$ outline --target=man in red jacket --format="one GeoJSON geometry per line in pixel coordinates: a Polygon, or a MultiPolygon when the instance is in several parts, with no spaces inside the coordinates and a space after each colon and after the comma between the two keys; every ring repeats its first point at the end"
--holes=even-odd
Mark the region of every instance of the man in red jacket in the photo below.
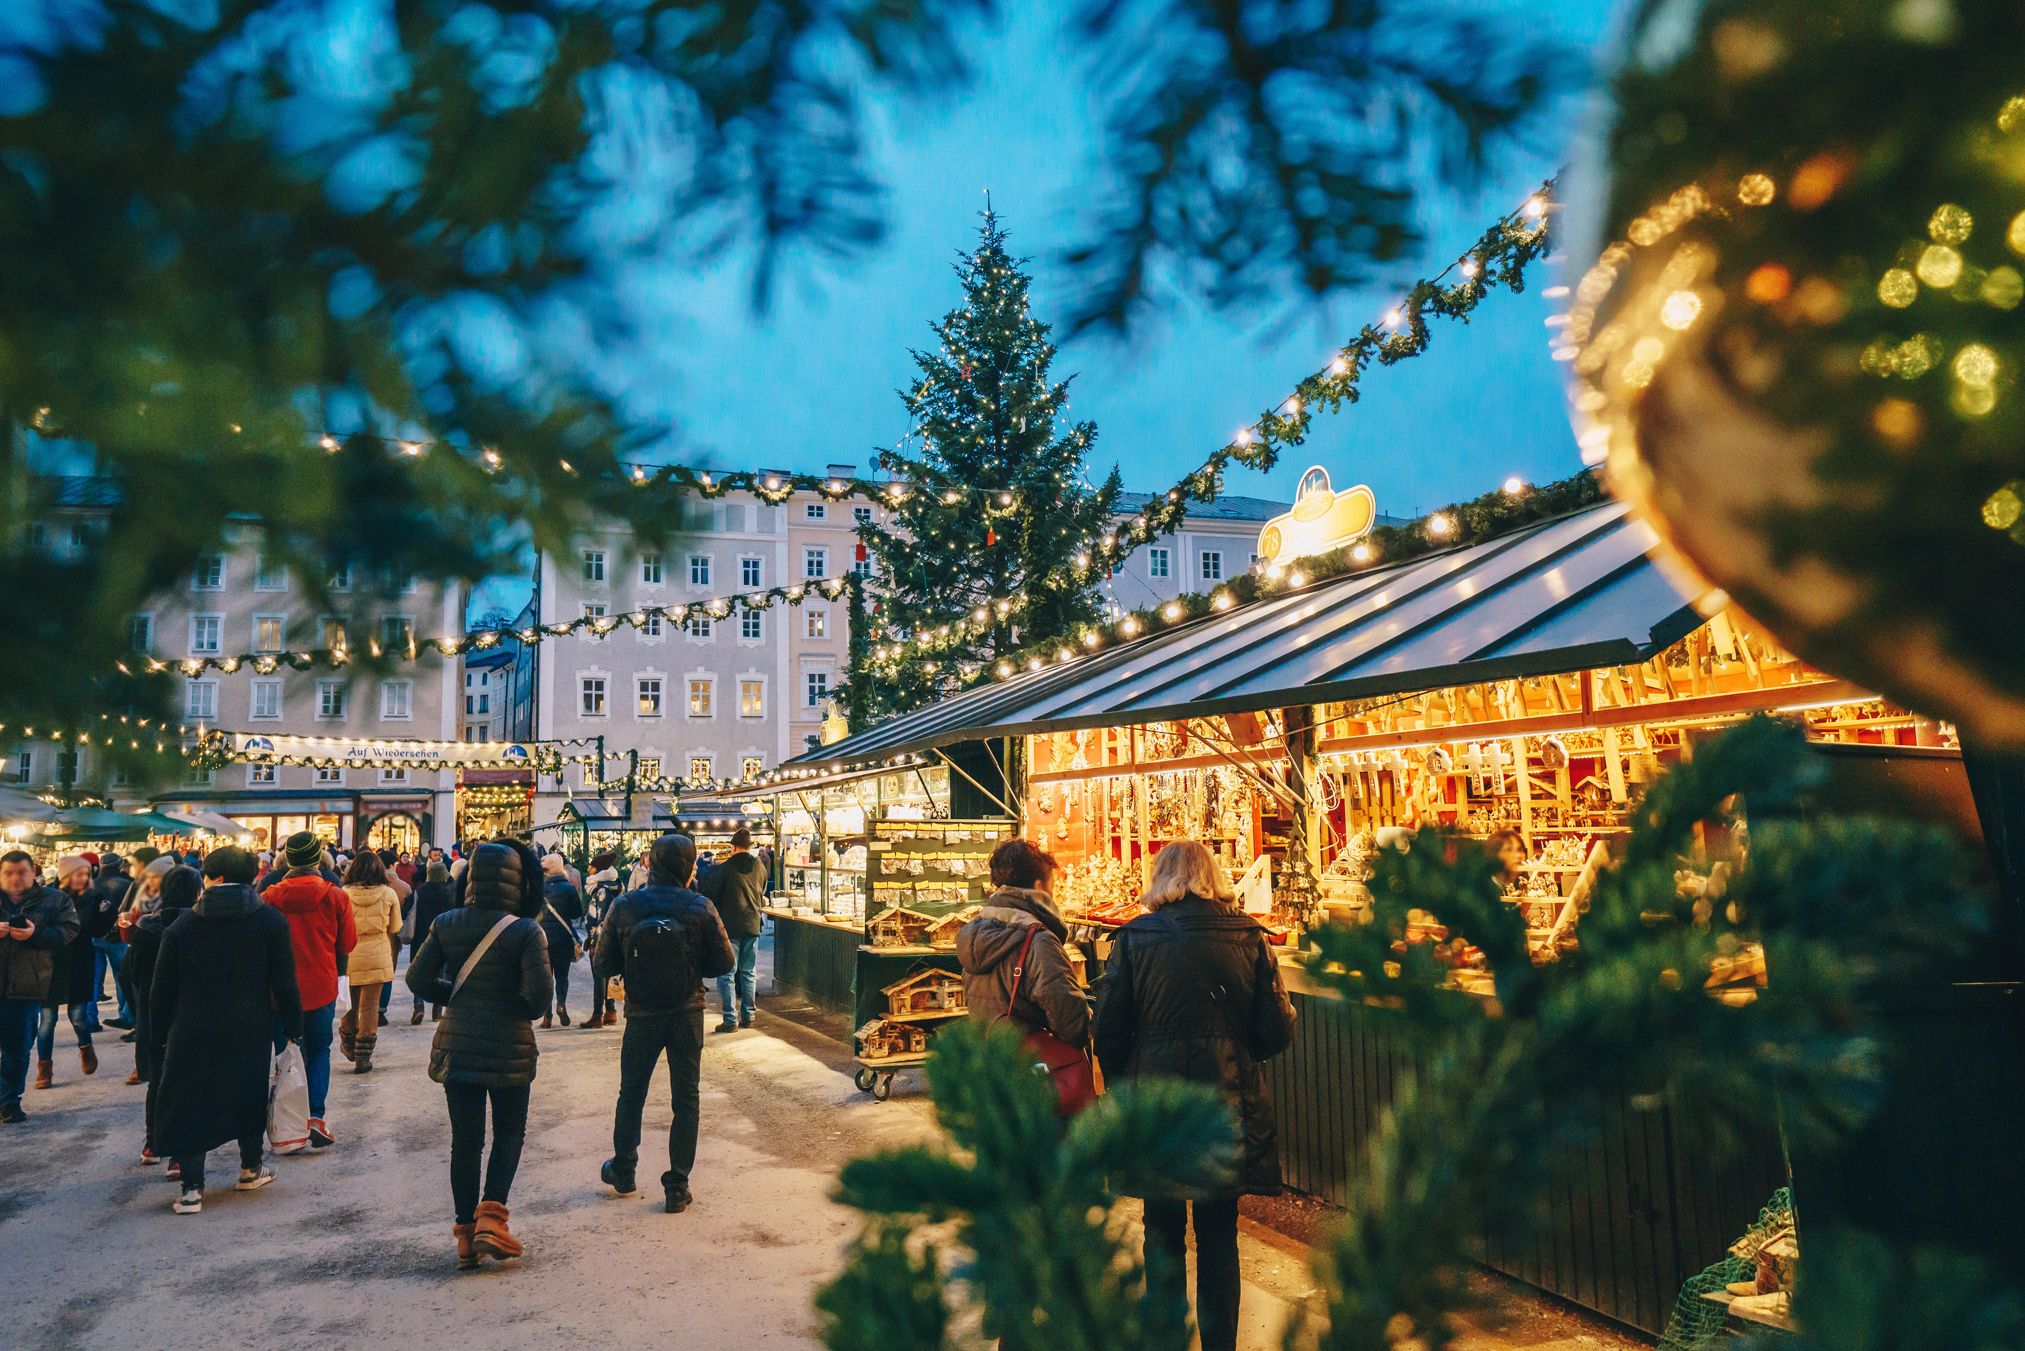
{"type": "Polygon", "coordinates": [[[283,914],[289,923],[303,1014],[302,1050],[308,1084],[310,1147],[321,1150],[335,1142],[325,1119],[340,958],[357,946],[357,935],[349,895],[320,874],[324,843],[306,830],[290,836],[284,845],[285,874],[262,892],[262,900],[283,914]]]}

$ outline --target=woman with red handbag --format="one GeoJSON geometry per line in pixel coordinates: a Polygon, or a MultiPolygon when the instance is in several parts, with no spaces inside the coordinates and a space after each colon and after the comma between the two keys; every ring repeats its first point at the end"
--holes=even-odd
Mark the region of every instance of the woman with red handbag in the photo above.
{"type": "Polygon", "coordinates": [[[1090,1023],[1089,998],[1074,974],[1066,952],[1067,929],[1051,898],[1055,859],[1024,840],[1009,840],[999,845],[989,858],[993,891],[977,915],[958,932],[957,953],[965,978],[966,1001],[971,1017],[989,1024],[1007,1020],[1024,1034],[1026,1046],[1054,1080],[1060,1115],[1071,1115],[1094,1100],[1094,1080],[1087,1056],[1090,1023]]]}
{"type": "Polygon", "coordinates": [[[1218,1087],[1229,1100],[1240,1127],[1241,1154],[1229,1185],[1213,1192],[1176,1192],[1145,1198],[1146,1246],[1166,1254],[1153,1276],[1177,1283],[1183,1278],[1191,1207],[1197,1252],[1196,1306],[1202,1351],[1235,1351],[1241,1286],[1237,1239],[1238,1196],[1277,1193],[1281,1190],[1274,1112],[1260,1063],[1287,1048],[1295,1015],[1261,924],[1235,907],[1233,889],[1215,855],[1202,843],[1176,840],[1157,853],[1141,904],[1148,912],[1119,929],[1099,987],[1095,1048],[1108,1082],[1167,1076],[1218,1087]]]}

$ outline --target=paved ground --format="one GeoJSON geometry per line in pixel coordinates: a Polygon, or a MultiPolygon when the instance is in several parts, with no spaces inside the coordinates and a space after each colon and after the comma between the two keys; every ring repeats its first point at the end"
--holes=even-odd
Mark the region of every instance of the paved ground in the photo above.
{"type": "MultiPolygon", "coordinates": [[[[802,1347],[818,1345],[809,1294],[836,1269],[852,1220],[827,1198],[837,1167],[855,1153],[932,1134],[927,1106],[906,1082],[884,1105],[854,1090],[840,1022],[766,1001],[758,1030],[712,1039],[704,1063],[702,1140],[692,1210],[667,1217],[655,1201],[615,1199],[595,1180],[608,1152],[618,1032],[544,1031],[527,1146],[512,1200],[514,1227],[530,1250],[524,1262],[469,1274],[453,1271],[445,1116],[439,1089],[424,1074],[430,1026],[408,1027],[403,989],[370,1076],[353,1076],[339,1060],[330,1104],[336,1149],[278,1160],[279,1182],[255,1194],[212,1189],[201,1216],[173,1216],[162,1168],[139,1168],[141,1090],[123,1086],[131,1049],[105,1035],[99,1074],[84,1080],[59,1029],[57,1087],[28,1095],[29,1125],[0,1129],[0,1288],[9,1345],[35,1348],[436,1344],[477,1331],[488,1347],[802,1347]]],[[[1314,1291],[1299,1243],[1246,1221],[1246,1347],[1275,1347],[1289,1313],[1314,1291]]],[[[1634,1345],[1535,1299],[1503,1291],[1504,1328],[1469,1338],[1467,1351],[1599,1351],[1634,1345]]],[[[668,1120],[665,1078],[649,1100],[642,1178],[653,1176],[656,1130],[668,1120]]],[[[232,1177],[230,1149],[212,1155],[213,1180],[232,1177]]]]}

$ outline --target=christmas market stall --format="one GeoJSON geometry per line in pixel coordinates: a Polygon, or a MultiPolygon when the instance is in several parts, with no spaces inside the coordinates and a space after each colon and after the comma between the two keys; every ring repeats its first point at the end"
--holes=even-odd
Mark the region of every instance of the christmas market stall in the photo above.
{"type": "MultiPolygon", "coordinates": [[[[944,752],[851,758],[814,770],[782,770],[718,794],[728,804],[769,802],[778,831],[778,874],[772,907],[775,987],[851,1017],[860,1028],[888,1018],[887,987],[928,970],[954,971],[954,932],[989,892],[987,857],[1014,829],[1002,746],[974,744],[944,752]]],[[[929,1031],[902,1034],[894,1018],[867,1038],[882,1071],[920,1062],[929,1031]],[[922,1045],[895,1051],[911,1037],[922,1045]]],[[[863,1086],[890,1088],[889,1072],[863,1086]]]]}
{"type": "Polygon", "coordinates": [[[563,803],[554,822],[535,829],[539,832],[553,829],[560,832],[562,852],[587,875],[591,858],[609,849],[628,864],[644,855],[657,837],[678,830],[669,803],[642,792],[626,796],[571,798],[563,803]]]}
{"type": "MultiPolygon", "coordinates": [[[[865,730],[785,764],[782,773],[820,775],[873,756],[989,757],[1002,765],[1017,829],[1058,857],[1057,899],[1098,972],[1113,928],[1135,916],[1152,857],[1169,839],[1203,839],[1224,859],[1244,905],[1269,928],[1300,1013],[1294,1048],[1269,1066],[1286,1178],[1312,1195],[1342,1201],[1348,1169],[1412,1064],[1401,1043],[1365,1011],[1325,997],[1299,966],[1302,931],[1328,918],[1358,919],[1369,857],[1401,834],[1439,825],[1508,851],[1507,900],[1525,916],[1536,961],[1580,945],[1585,891],[1623,837],[1642,788],[1712,733],[1758,711],[1802,720],[1811,740],[1833,750],[1917,760],[1922,778],[1959,791],[1963,770],[1950,728],[1914,717],[1793,658],[1718,594],[1687,596],[1647,559],[1652,533],[1609,502],[1460,547],[1312,582],[1287,566],[1247,605],[1223,592],[1206,607],[1126,620],[1075,645],[1000,667],[1001,679],[865,730]]],[[[1607,1122],[1540,1235],[1517,1242],[1484,1236],[1485,1263],[1642,1329],[1659,1332],[1684,1277],[1706,1266],[1788,1178],[1776,1141],[1718,1169],[1680,1157],[1670,1109],[1630,1110],[1607,1122]]],[[[878,939],[914,945],[932,932],[933,910],[911,905],[875,921],[878,939]]],[[[1712,979],[1722,997],[1748,998],[1766,974],[1748,950],[1712,979]]],[[[1455,943],[1456,985],[1488,994],[1481,958],[1455,943]]],[[[1412,938],[1447,939],[1432,915],[1412,938]]]]}

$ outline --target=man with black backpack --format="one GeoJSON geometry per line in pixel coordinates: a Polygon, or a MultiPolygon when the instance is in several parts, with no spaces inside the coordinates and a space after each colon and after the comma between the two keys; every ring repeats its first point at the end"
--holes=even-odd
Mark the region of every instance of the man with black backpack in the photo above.
{"type": "Polygon", "coordinates": [[[653,1071],[665,1052],[669,1064],[673,1113],[669,1138],[670,1167],[663,1177],[666,1212],[679,1214],[693,1202],[689,1181],[695,1158],[699,1121],[700,1058],[704,1039],[704,980],[732,971],[736,959],[722,922],[710,901],[690,888],[697,858],[692,838],[671,833],[658,838],[650,849],[648,885],[622,895],[605,918],[593,960],[594,979],[624,978],[627,1010],[621,1049],[621,1079],[614,1120],[614,1156],[601,1167],[601,1179],[621,1195],[633,1195],[644,1104],[653,1071]]]}

